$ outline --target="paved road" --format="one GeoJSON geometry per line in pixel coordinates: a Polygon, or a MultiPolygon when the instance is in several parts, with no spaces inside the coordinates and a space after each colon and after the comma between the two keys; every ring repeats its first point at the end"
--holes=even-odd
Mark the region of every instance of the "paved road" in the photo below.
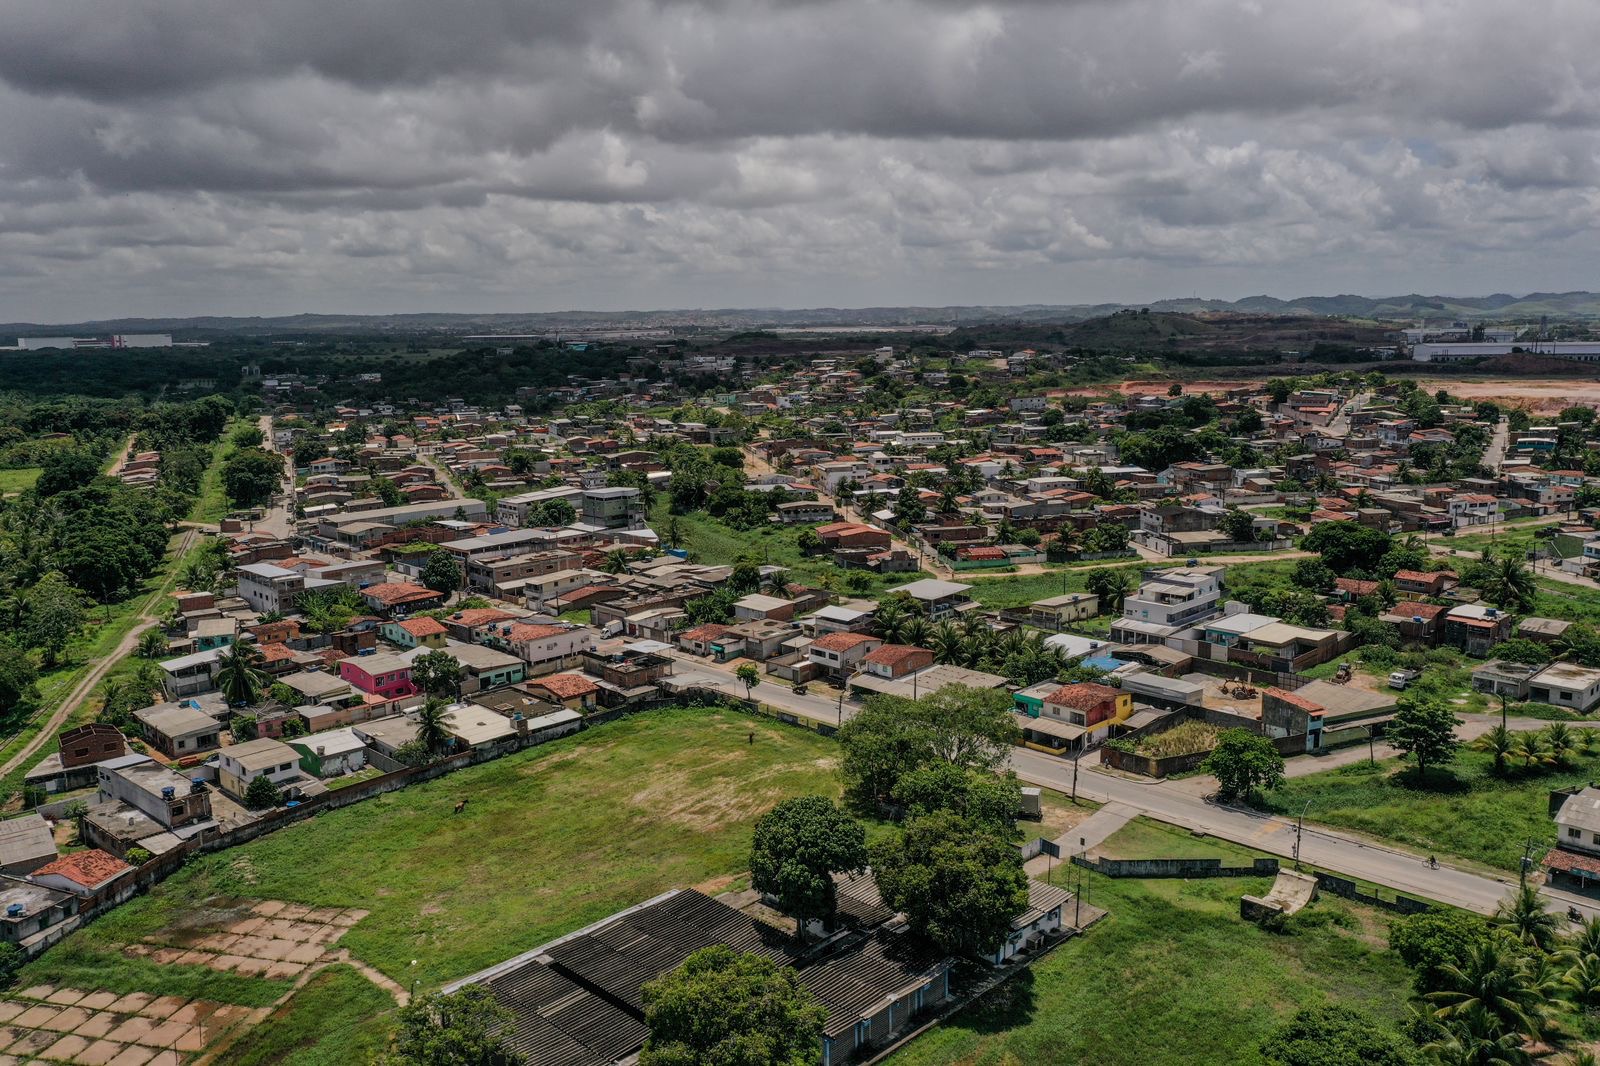
{"type": "MultiPolygon", "coordinates": [[[[1304,829],[1300,849],[1302,862],[1480,913],[1491,913],[1515,886],[1510,874],[1493,877],[1441,865],[1430,870],[1425,856],[1308,824],[1304,829]]],[[[1148,817],[1283,857],[1292,857],[1295,851],[1296,821],[1219,803],[1167,783],[1135,780],[1090,768],[1087,762],[1079,768],[1077,794],[1102,803],[1119,803],[1148,817]]],[[[1072,790],[1072,761],[1019,748],[1012,753],[1011,765],[1024,781],[1065,792],[1072,790]]],[[[1545,888],[1552,909],[1561,912],[1575,905],[1586,915],[1600,915],[1600,904],[1572,893],[1545,888]]]]}
{"type": "MultiPolygon", "coordinates": [[[[851,719],[859,705],[849,698],[840,699],[840,693],[821,682],[810,681],[806,695],[794,694],[788,682],[771,680],[765,674],[762,681],[749,691],[749,697],[815,722],[836,726],[851,719]]],[[[675,680],[713,689],[741,699],[746,697],[745,685],[731,673],[695,656],[675,651],[666,653],[676,660],[673,676],[675,680]]]]}
{"type": "Polygon", "coordinates": [[[1500,474],[1509,440],[1509,419],[1502,418],[1495,425],[1490,443],[1484,452],[1482,464],[1496,475],[1500,474]]]}

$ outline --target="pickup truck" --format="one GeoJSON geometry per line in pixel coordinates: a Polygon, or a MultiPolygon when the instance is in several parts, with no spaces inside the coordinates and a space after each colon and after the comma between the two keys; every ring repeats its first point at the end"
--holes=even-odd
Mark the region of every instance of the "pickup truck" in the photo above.
{"type": "Polygon", "coordinates": [[[1398,690],[1404,690],[1412,683],[1419,679],[1421,675],[1419,671],[1406,669],[1392,671],[1388,676],[1387,683],[1390,688],[1398,690]]]}

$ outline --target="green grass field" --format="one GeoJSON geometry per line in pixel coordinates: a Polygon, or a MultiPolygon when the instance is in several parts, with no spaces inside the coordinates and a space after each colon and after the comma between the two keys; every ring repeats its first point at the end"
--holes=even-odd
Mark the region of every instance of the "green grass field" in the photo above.
{"type": "MultiPolygon", "coordinates": [[[[1238,896],[1265,891],[1268,879],[1116,880],[1087,874],[1088,901],[1111,912],[1085,935],[1070,941],[993,994],[925,1034],[889,1060],[895,1066],[1005,1066],[1028,1063],[1093,1063],[1097,1066],[1147,1066],[1209,1064],[1224,1066],[1259,1063],[1256,1046],[1298,1008],[1330,1002],[1350,1003],[1397,1024],[1404,1016],[1410,991],[1410,971],[1384,946],[1385,919],[1374,910],[1323,898],[1290,922],[1287,933],[1271,934],[1238,918],[1238,896]]],[[[1254,852],[1138,819],[1107,841],[1105,849],[1124,857],[1216,857],[1249,860],[1254,852]]],[[[1078,872],[1058,867],[1052,879],[1066,885],[1078,872]]]]}
{"type": "Polygon", "coordinates": [[[386,1044],[396,1005],[393,998],[352,967],[337,963],[318,973],[280,1010],[229,1049],[227,1060],[237,1066],[277,1066],[282,1063],[297,1066],[343,1066],[348,1063],[375,1061],[386,1044]]]}
{"type": "MultiPolygon", "coordinates": [[[[718,710],[682,709],[635,717],[340,810],[196,861],[157,888],[69,938],[75,952],[117,964],[121,946],[162,928],[197,902],[210,898],[280,899],[313,905],[359,907],[371,911],[339,944],[403,984],[415,979],[426,989],[467,974],[673,887],[704,885],[717,892],[747,869],[747,849],[755,818],[781,799],[804,793],[838,794],[832,742],[803,730],[718,710]],[[463,797],[469,804],[459,816],[453,808],[463,797]]],[[[55,949],[29,968],[49,968],[55,949]]]]}
{"type": "Polygon", "coordinates": [[[1588,783],[1600,768],[1600,758],[1577,758],[1569,768],[1543,773],[1514,772],[1507,779],[1494,778],[1489,755],[1463,750],[1449,769],[1430,773],[1428,788],[1413,785],[1410,773],[1397,773],[1401,765],[1397,760],[1379,761],[1375,770],[1364,762],[1291,780],[1266,796],[1266,807],[1280,814],[1298,813],[1310,802],[1307,820],[1367,834],[1444,857],[1450,856],[1502,870],[1516,871],[1528,840],[1540,847],[1555,843],[1554,827],[1546,813],[1548,792],[1553,789],[1588,783]]]}
{"type": "Polygon", "coordinates": [[[221,470],[224,457],[230,446],[230,438],[237,429],[255,424],[253,419],[231,419],[213,449],[212,458],[202,478],[199,492],[187,518],[194,522],[215,523],[227,515],[229,508],[227,497],[221,479],[221,470]]]}
{"type": "Polygon", "coordinates": [[[42,467],[21,467],[20,468],[0,469],[0,495],[19,493],[33,486],[42,472],[42,467]]]}

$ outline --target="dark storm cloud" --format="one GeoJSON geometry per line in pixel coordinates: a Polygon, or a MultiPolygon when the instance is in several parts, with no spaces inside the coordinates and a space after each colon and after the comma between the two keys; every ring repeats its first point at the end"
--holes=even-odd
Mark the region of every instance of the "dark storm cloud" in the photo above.
{"type": "Polygon", "coordinates": [[[1207,288],[1179,270],[1259,289],[1337,287],[1458,289],[1480,283],[1461,257],[1494,247],[1500,288],[1533,288],[1592,265],[1600,80],[1587,52],[1600,33],[1600,7],[1571,0],[1535,0],[1514,7],[1489,0],[1148,0],[966,4],[945,0],[597,0],[586,2],[379,0],[122,0],[0,1],[0,268],[4,314],[36,318],[128,310],[122,299],[214,302],[165,310],[255,310],[264,278],[283,286],[283,298],[357,310],[423,298],[434,307],[845,302],[1108,298],[1207,288]]]}

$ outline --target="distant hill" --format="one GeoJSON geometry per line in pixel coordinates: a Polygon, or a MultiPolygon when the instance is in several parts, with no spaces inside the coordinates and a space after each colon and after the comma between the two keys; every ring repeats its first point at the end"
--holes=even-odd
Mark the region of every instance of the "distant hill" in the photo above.
{"type": "MultiPolygon", "coordinates": [[[[1361,319],[1391,323],[1468,321],[1537,322],[1542,315],[1555,319],[1600,319],[1600,293],[1579,291],[1562,293],[1494,294],[1483,296],[1304,296],[1286,300],[1264,294],[1231,301],[1194,298],[1167,299],[1147,304],[980,305],[936,307],[693,309],[609,312],[581,311],[475,314],[418,312],[386,315],[336,315],[308,314],[272,317],[125,318],[73,323],[0,323],[0,344],[15,336],[155,332],[169,332],[187,337],[301,334],[531,332],[658,330],[719,333],[777,327],[837,327],[869,331],[876,328],[919,326],[959,327],[985,323],[1044,324],[1103,320],[1121,310],[1139,309],[1184,315],[1220,313],[1361,319]]],[[[1119,322],[1105,328],[1119,332],[1168,328],[1119,322]]]]}

